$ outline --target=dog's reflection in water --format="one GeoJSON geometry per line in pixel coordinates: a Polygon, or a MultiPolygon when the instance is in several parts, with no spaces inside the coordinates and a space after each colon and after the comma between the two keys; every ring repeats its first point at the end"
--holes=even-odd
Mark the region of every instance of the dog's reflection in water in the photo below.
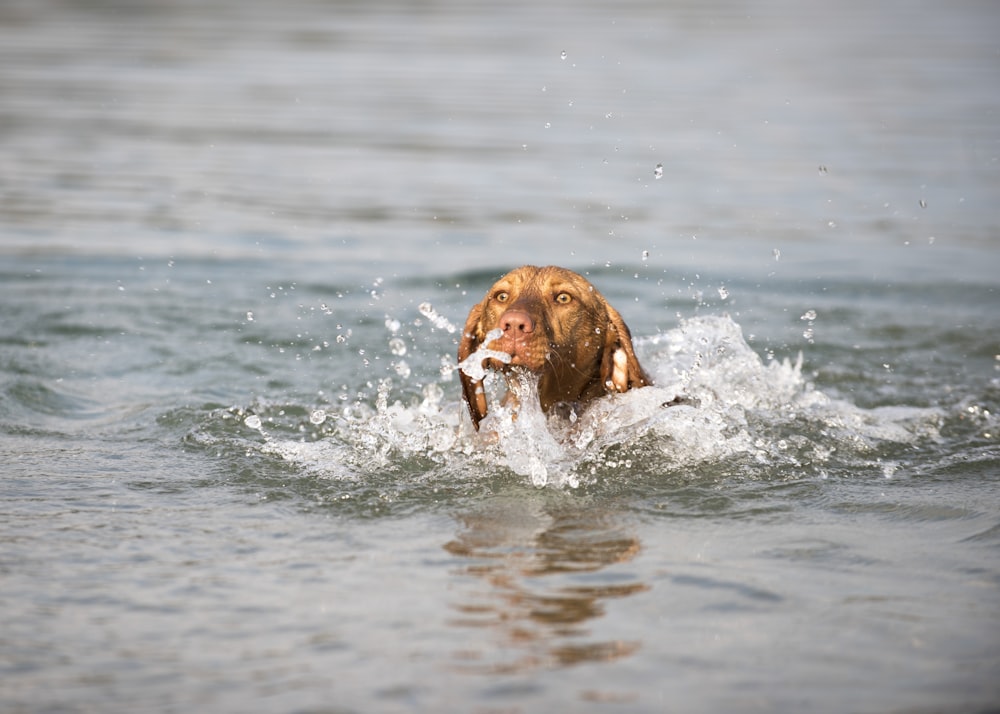
{"type": "Polygon", "coordinates": [[[613,660],[630,655],[640,646],[635,640],[592,638],[589,625],[602,616],[609,601],[645,591],[649,588],[620,566],[631,561],[640,550],[640,541],[607,511],[551,506],[528,497],[492,500],[481,509],[461,517],[463,528],[455,539],[446,544],[444,549],[463,560],[459,574],[474,576],[486,586],[463,589],[461,601],[451,603],[458,614],[451,621],[454,625],[495,631],[496,636],[479,640],[481,648],[469,647],[455,653],[459,669],[487,673],[503,673],[613,660]]]}

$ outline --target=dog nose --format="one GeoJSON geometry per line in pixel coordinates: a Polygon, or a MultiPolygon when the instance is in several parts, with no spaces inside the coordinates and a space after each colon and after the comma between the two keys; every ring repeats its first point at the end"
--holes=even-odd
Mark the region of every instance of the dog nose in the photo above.
{"type": "Polygon", "coordinates": [[[528,313],[522,310],[515,309],[506,311],[501,317],[499,322],[499,326],[505,333],[509,332],[520,333],[531,333],[535,328],[534,321],[528,313]]]}

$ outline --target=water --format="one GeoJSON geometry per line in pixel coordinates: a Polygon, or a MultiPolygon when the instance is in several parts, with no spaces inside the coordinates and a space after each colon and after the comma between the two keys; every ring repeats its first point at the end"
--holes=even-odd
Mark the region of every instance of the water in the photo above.
{"type": "Polygon", "coordinates": [[[0,8],[0,540],[0,707],[9,712],[170,711],[629,711],[988,712],[1000,705],[1000,122],[999,12],[992,3],[754,3],[315,3],[61,3],[31,0],[0,8]],[[571,425],[494,409],[485,440],[463,426],[456,366],[457,328],[497,275],[524,262],[561,264],[586,273],[623,313],[656,386],[603,401],[571,425]],[[692,403],[663,408],[679,392],[692,403]]]}

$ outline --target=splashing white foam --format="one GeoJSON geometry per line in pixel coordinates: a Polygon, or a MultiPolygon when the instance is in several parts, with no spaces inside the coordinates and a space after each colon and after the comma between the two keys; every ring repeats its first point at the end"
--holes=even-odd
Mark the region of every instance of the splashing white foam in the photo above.
{"type": "Polygon", "coordinates": [[[576,485],[570,467],[569,459],[570,455],[565,444],[559,442],[554,434],[548,427],[548,419],[541,409],[538,393],[538,376],[523,370],[514,370],[508,383],[516,408],[501,406],[492,409],[480,426],[480,431],[496,439],[491,449],[498,460],[516,473],[529,477],[533,485],[541,487],[549,483],[576,485]]]}
{"type": "MultiPolygon", "coordinates": [[[[322,438],[284,443],[266,434],[264,450],[333,478],[353,478],[419,457],[468,473],[495,473],[499,467],[526,477],[536,486],[575,486],[597,469],[629,476],[636,469],[689,469],[704,464],[733,460],[766,470],[794,471],[800,467],[820,473],[827,464],[863,459],[881,442],[906,443],[934,435],[941,415],[937,410],[900,407],[866,410],[824,394],[802,379],[802,359],[764,362],[745,342],[740,327],[726,316],[686,319],[677,329],[636,341],[636,347],[656,386],[603,397],[571,417],[546,415],[539,408],[536,376],[515,369],[509,384],[518,410],[503,404],[499,394],[490,394],[490,410],[478,433],[472,429],[453,383],[444,390],[433,382],[422,386],[422,397],[405,404],[392,398],[393,383],[387,379],[379,385],[375,409],[360,407],[349,413],[326,409],[322,438]]],[[[457,367],[474,379],[484,379],[488,393],[502,391],[506,382],[483,369],[484,359],[511,360],[506,353],[480,349],[457,367]]]]}

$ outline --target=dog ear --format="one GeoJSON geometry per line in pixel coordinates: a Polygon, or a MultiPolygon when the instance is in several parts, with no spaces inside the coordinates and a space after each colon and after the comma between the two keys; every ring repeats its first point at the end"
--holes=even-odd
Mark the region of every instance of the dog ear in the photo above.
{"type": "Polygon", "coordinates": [[[605,338],[601,369],[601,380],[607,392],[624,392],[630,389],[651,385],[652,381],[639,363],[634,351],[630,331],[618,312],[610,304],[605,304],[607,320],[604,332],[605,338]]]}
{"type": "MultiPolygon", "coordinates": [[[[487,414],[487,402],[482,379],[473,379],[460,370],[459,374],[463,392],[463,398],[468,408],[474,427],[478,431],[480,422],[487,414]]],[[[483,333],[481,324],[481,319],[484,308],[482,302],[471,309],[462,333],[458,351],[458,358],[459,364],[469,357],[480,347],[483,333]]]]}

